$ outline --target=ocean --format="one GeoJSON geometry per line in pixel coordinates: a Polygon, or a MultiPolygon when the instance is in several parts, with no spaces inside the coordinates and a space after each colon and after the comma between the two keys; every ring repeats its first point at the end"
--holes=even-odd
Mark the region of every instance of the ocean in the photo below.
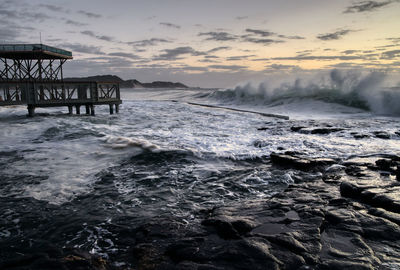
{"type": "Polygon", "coordinates": [[[0,260],[44,250],[50,245],[62,249],[78,249],[103,257],[117,267],[135,264],[124,259],[133,244],[125,240],[128,228],[137,228],[151,221],[172,218],[189,226],[200,222],[202,213],[208,209],[269,198],[281,192],[299,176],[297,170],[272,168],[268,156],[273,152],[292,151],[308,157],[321,157],[344,161],[349,159],[400,154],[399,89],[387,88],[377,91],[371,89],[373,78],[363,78],[351,86],[340,80],[335,81],[337,88],[329,88],[296,82],[271,88],[265,84],[246,84],[228,89],[122,89],[121,94],[123,101],[119,114],[109,115],[107,106],[96,108],[97,116],[67,115],[66,108],[37,109],[37,116],[27,119],[25,106],[0,107],[0,260]],[[227,109],[198,106],[190,103],[208,104],[251,111],[256,113],[232,111],[227,109]],[[272,113],[289,116],[289,120],[264,116],[256,112],[272,113]]]}

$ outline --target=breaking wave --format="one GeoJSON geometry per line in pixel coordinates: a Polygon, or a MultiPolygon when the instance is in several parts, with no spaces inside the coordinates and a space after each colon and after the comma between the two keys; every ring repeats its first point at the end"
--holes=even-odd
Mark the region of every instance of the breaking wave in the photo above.
{"type": "Polygon", "coordinates": [[[281,104],[284,102],[295,102],[301,99],[310,99],[339,104],[371,111],[378,114],[400,115],[400,88],[390,88],[385,86],[386,82],[386,73],[382,72],[374,72],[364,73],[356,71],[349,71],[345,72],[337,70],[332,70],[329,73],[310,80],[298,78],[291,82],[278,83],[274,86],[273,82],[268,81],[256,84],[252,83],[248,83],[237,86],[233,89],[217,90],[209,96],[223,102],[227,102],[261,104],[272,106],[281,104]]]}

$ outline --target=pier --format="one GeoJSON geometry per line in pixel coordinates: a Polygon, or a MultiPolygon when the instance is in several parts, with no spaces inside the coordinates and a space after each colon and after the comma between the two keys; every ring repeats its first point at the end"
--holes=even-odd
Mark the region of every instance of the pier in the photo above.
{"type": "Polygon", "coordinates": [[[36,108],[45,107],[68,107],[68,114],[73,114],[74,108],[77,115],[81,113],[80,107],[85,107],[85,114],[95,115],[95,105],[108,105],[110,109],[110,114],[119,113],[119,106],[122,102],[120,98],[120,90],[118,82],[76,81],[63,80],[63,65],[67,60],[72,59],[72,52],[41,44],[8,44],[6,45],[0,45],[0,106],[21,105],[27,105],[28,115],[33,117],[36,108]]]}

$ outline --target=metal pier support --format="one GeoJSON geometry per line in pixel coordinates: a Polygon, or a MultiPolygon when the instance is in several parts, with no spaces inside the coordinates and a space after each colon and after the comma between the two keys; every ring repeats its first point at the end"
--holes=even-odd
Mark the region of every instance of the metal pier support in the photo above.
{"type": "Polygon", "coordinates": [[[85,105],[86,111],[86,115],[89,115],[90,113],[90,106],[89,105],[85,105]]]}
{"type": "Polygon", "coordinates": [[[95,107],[92,103],[90,106],[90,111],[92,116],[95,116],[95,107]]]}
{"type": "Polygon", "coordinates": [[[29,117],[33,117],[35,112],[35,106],[31,105],[28,105],[28,115],[29,117]]]}
{"type": "Polygon", "coordinates": [[[73,107],[72,106],[68,106],[68,114],[71,115],[73,114],[73,107]]]}
{"type": "Polygon", "coordinates": [[[115,110],[118,115],[119,112],[119,104],[115,104],[115,110]]]}
{"type": "Polygon", "coordinates": [[[111,116],[114,112],[113,105],[114,104],[111,104],[109,106],[111,116]]]}
{"type": "Polygon", "coordinates": [[[80,105],[76,105],[76,114],[79,115],[80,113],[80,105]]]}

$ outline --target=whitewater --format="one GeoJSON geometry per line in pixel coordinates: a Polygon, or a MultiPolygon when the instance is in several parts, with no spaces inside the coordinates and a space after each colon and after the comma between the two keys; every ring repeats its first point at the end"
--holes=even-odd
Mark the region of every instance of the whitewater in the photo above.
{"type": "Polygon", "coordinates": [[[376,72],[365,76],[347,76],[333,71],[328,77],[312,82],[296,80],[290,83],[248,83],[227,89],[122,89],[121,94],[123,101],[119,114],[109,115],[106,107],[96,107],[97,116],[67,115],[65,108],[38,109],[36,118],[27,118],[25,106],[0,107],[0,240],[3,246],[10,246],[16,252],[24,252],[42,239],[50,239],[54,245],[82,249],[114,261],[115,265],[126,265],[119,258],[128,248],[121,240],[120,232],[124,226],[138,226],[156,218],[172,216],[187,224],[198,222],[198,213],[205,209],[268,197],[280,192],[298,176],[298,171],[273,169],[268,162],[270,153],[290,151],[309,157],[322,157],[343,160],[381,156],[400,155],[400,90],[395,87],[381,87],[382,75],[376,72]],[[289,120],[263,116],[259,114],[196,106],[190,103],[206,104],[259,112],[286,115],[289,120]],[[328,133],[314,132],[325,128],[328,133]]]}

